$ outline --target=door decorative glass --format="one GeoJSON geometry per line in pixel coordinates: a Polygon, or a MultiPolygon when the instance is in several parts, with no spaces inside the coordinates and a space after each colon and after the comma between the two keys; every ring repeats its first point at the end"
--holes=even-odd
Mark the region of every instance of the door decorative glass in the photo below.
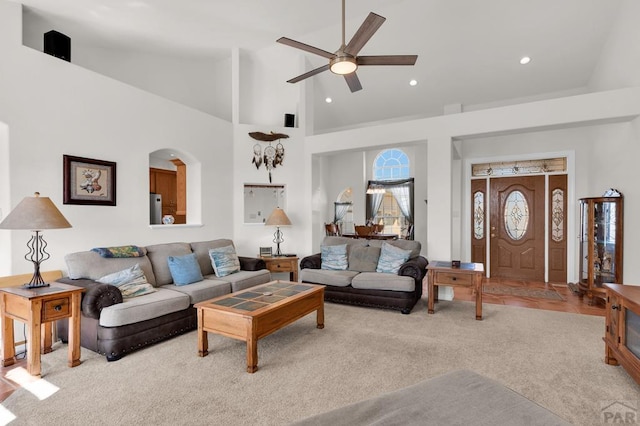
{"type": "Polygon", "coordinates": [[[517,190],[511,192],[507,197],[504,207],[503,218],[504,216],[505,229],[510,238],[517,241],[523,238],[527,231],[529,220],[529,207],[526,199],[523,193],[517,190]]]}
{"type": "Polygon", "coordinates": [[[485,219],[484,204],[484,193],[478,190],[474,195],[474,238],[478,240],[484,238],[485,219]]]}
{"type": "Polygon", "coordinates": [[[552,237],[553,241],[560,242],[564,239],[564,191],[560,189],[555,189],[552,194],[552,225],[552,237]]]}

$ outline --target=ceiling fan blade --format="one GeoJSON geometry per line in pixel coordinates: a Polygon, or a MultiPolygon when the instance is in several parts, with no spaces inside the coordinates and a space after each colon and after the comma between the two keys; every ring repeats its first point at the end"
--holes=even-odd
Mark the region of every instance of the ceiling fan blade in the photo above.
{"type": "Polygon", "coordinates": [[[362,86],[356,73],[357,72],[352,72],[352,73],[344,75],[345,80],[350,89],[352,93],[358,91],[362,89],[362,86]]]}
{"type": "Polygon", "coordinates": [[[358,66],[365,65],[414,65],[418,57],[417,55],[382,55],[378,56],[358,56],[356,59],[358,66]]]}
{"type": "Polygon", "coordinates": [[[299,49],[330,59],[334,58],[336,54],[311,46],[291,39],[284,37],[282,37],[275,41],[279,43],[283,44],[299,49]]]}
{"type": "Polygon", "coordinates": [[[321,72],[325,71],[329,69],[329,64],[325,65],[298,76],[287,81],[289,83],[296,83],[303,80],[307,78],[315,75],[321,72]]]}
{"type": "Polygon", "coordinates": [[[387,19],[372,12],[370,12],[368,16],[354,35],[344,50],[347,53],[356,57],[357,54],[384,22],[387,19]]]}

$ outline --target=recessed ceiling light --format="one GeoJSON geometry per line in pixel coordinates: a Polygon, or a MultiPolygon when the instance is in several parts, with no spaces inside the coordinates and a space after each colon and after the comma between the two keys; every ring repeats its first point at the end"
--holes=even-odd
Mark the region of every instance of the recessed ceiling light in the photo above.
{"type": "Polygon", "coordinates": [[[520,59],[520,64],[525,65],[529,63],[530,63],[531,59],[530,57],[526,56],[525,56],[520,59]]]}
{"type": "Polygon", "coordinates": [[[412,79],[411,81],[410,79],[409,85],[412,86],[416,86],[418,83],[418,81],[414,79],[412,79]]]}
{"type": "Polygon", "coordinates": [[[332,98],[328,97],[325,99],[326,104],[327,103],[331,103],[332,102],[332,98]]]}

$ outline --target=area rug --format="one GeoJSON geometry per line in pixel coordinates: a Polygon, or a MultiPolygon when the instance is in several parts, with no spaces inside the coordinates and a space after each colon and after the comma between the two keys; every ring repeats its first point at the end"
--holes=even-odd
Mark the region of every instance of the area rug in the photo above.
{"type": "Polygon", "coordinates": [[[502,295],[506,295],[531,298],[554,300],[558,300],[560,301],[565,300],[558,292],[552,289],[539,289],[523,287],[516,287],[497,284],[485,284],[483,287],[483,293],[502,295]]]}

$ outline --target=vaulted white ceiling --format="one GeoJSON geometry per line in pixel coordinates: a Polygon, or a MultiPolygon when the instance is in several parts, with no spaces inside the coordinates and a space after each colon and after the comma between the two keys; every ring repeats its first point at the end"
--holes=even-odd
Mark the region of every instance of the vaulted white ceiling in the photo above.
{"type": "MultiPolygon", "coordinates": [[[[346,36],[347,42],[371,11],[388,18],[359,54],[365,55],[418,54],[418,61],[414,67],[362,67],[357,71],[364,90],[351,94],[343,78],[327,71],[314,77],[316,127],[325,129],[351,126],[359,123],[405,117],[440,115],[446,105],[462,104],[467,108],[554,93],[584,90],[619,12],[620,0],[346,0],[346,36]],[[521,56],[531,56],[531,62],[524,66],[519,63],[521,56]],[[411,79],[418,80],[418,86],[408,86],[411,79]],[[334,100],[330,105],[323,101],[328,95],[334,100]]],[[[170,55],[225,56],[231,47],[254,50],[276,45],[275,39],[284,36],[333,52],[339,48],[341,35],[341,1],[335,0],[21,0],[29,12],[83,37],[84,42],[114,49],[165,52],[170,55]]],[[[308,59],[309,69],[327,63],[324,58],[301,52],[308,59]]]]}

